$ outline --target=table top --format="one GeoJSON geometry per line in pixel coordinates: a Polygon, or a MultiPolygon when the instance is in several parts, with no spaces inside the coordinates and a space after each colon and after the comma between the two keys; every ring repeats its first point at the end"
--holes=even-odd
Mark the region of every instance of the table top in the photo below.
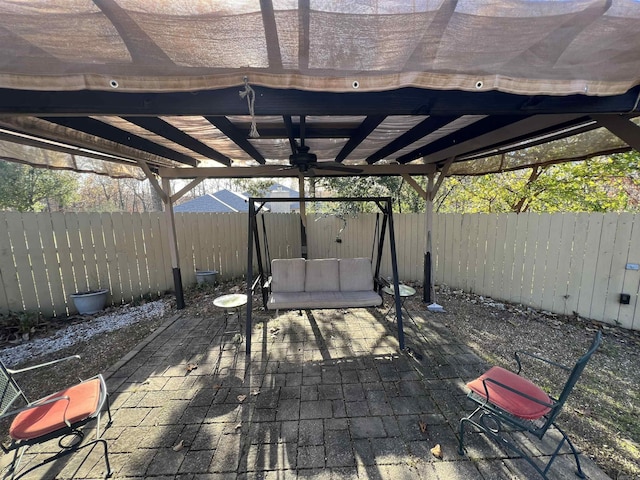
{"type": "Polygon", "coordinates": [[[213,301],[214,306],[227,309],[240,307],[247,304],[247,295],[243,294],[228,294],[215,298],[213,301]]]}
{"type": "MultiPolygon", "coordinates": [[[[412,287],[403,284],[399,284],[399,292],[401,297],[407,297],[412,296],[416,294],[416,290],[412,287]]],[[[389,286],[382,287],[383,292],[390,295],[394,295],[394,289],[393,285],[389,286]]]]}

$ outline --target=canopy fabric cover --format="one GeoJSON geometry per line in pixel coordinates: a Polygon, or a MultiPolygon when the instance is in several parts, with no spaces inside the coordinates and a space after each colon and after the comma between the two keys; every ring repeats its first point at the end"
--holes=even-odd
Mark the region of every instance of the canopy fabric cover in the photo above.
{"type": "MultiPolygon", "coordinates": [[[[295,132],[305,131],[304,115],[309,132],[307,144],[320,161],[334,161],[347,148],[344,164],[420,163],[420,147],[471,128],[481,128],[489,112],[472,105],[496,91],[507,95],[600,98],[624,95],[640,85],[640,2],[629,0],[511,0],[481,3],[475,0],[354,1],[304,0],[194,0],[189,2],[132,0],[83,0],[15,2],[0,0],[0,105],[0,158],[41,166],[141,178],[140,160],[155,168],[219,167],[225,170],[257,165],[286,165],[296,134],[280,135],[276,131],[287,114],[295,132]],[[328,114],[316,115],[303,103],[278,112],[278,102],[294,91],[348,95],[358,94],[363,110],[343,108],[340,96],[319,100],[328,114]],[[194,95],[213,91],[224,92],[231,108],[223,110],[219,97],[195,96],[189,108],[182,108],[184,97],[173,107],[146,108],[157,98],[134,95],[190,93],[194,95]],[[437,92],[466,92],[475,96],[462,98],[450,119],[439,118],[437,92]],[[396,108],[395,101],[414,89],[436,93],[413,107],[396,108]],[[50,101],[54,92],[70,92],[57,108],[50,101]],[[74,121],[49,119],[47,114],[74,116],[74,121]],[[392,92],[392,96],[366,98],[365,93],[392,92]],[[155,123],[137,121],[134,115],[156,117],[155,123]],[[431,120],[434,124],[426,136],[424,124],[431,120]],[[86,97],[86,92],[102,92],[103,96],[86,97]],[[256,123],[259,137],[248,134],[256,123]],[[382,112],[379,119],[364,110],[382,112]],[[123,103],[110,102],[114,93],[123,103]]],[[[630,149],[628,144],[601,128],[596,146],[582,140],[564,143],[561,150],[527,152],[521,133],[502,136],[490,146],[501,145],[502,151],[442,150],[457,159],[449,174],[482,174],[630,149]]],[[[577,115],[548,125],[535,121],[540,132],[555,131],[558,142],[572,132],[557,133],[565,123],[579,134],[598,127],[577,115]]],[[[623,107],[605,109],[609,113],[638,115],[635,90],[623,107]]],[[[490,113],[511,114],[515,107],[503,107],[490,113]]]]}
{"type": "Polygon", "coordinates": [[[0,70],[0,87],[39,90],[75,90],[84,89],[163,92],[186,91],[242,85],[244,75],[255,85],[306,90],[343,92],[358,89],[376,91],[410,86],[435,89],[494,90],[522,94],[570,94],[609,95],[623,93],[640,81],[640,58],[637,53],[639,6],[633,1],[574,0],[570,1],[533,1],[511,0],[492,2],[438,0],[339,2],[327,0],[275,0],[263,3],[257,0],[160,1],[134,0],[69,0],[61,2],[34,0],[27,2],[0,2],[0,21],[3,64],[0,70]]]}

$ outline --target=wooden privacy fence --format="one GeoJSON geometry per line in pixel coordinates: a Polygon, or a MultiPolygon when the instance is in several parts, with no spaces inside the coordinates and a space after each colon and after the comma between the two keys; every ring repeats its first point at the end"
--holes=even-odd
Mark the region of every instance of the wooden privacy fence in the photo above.
{"type": "MultiPolygon", "coordinates": [[[[434,216],[433,252],[436,283],[502,300],[564,314],[576,313],[582,316],[640,330],[640,271],[624,268],[629,263],[640,264],[640,216],[629,214],[579,214],[439,214],[434,216]],[[630,294],[630,305],[621,305],[620,293],[630,294]]],[[[124,214],[120,213],[93,213],[61,214],[0,212],[0,312],[32,310],[48,315],[65,315],[74,311],[68,300],[70,293],[108,287],[114,304],[126,303],[149,294],[158,294],[173,289],[166,217],[161,213],[124,214]]],[[[228,214],[186,213],[175,216],[183,285],[194,284],[196,270],[215,270],[225,279],[243,276],[246,272],[247,216],[240,213],[228,214]]],[[[310,258],[371,256],[375,246],[376,214],[363,214],[343,220],[331,215],[309,215],[307,222],[308,254],[310,258]]],[[[422,282],[425,241],[425,216],[421,214],[395,214],[394,218],[400,280],[422,282]]],[[[258,217],[258,232],[262,237],[266,230],[269,258],[300,257],[300,227],[298,214],[266,214],[265,221],[258,217]]],[[[391,270],[388,239],[383,254],[382,275],[389,278],[391,270]]]]}

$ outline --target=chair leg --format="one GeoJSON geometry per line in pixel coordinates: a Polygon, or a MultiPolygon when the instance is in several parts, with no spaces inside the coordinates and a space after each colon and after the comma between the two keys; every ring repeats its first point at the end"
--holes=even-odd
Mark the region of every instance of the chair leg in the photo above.
{"type": "Polygon", "coordinates": [[[11,480],[15,480],[16,476],[16,472],[18,471],[24,452],[28,449],[28,445],[27,447],[20,447],[15,450],[14,454],[13,459],[7,470],[7,474],[11,473],[11,480]]]}
{"type": "MultiPolygon", "coordinates": [[[[561,431],[563,438],[550,460],[545,466],[544,470],[529,456],[523,450],[500,434],[500,429],[501,423],[499,419],[478,407],[473,413],[468,416],[461,419],[459,425],[459,431],[460,435],[458,453],[464,455],[463,447],[464,423],[467,422],[474,426],[476,429],[490,437],[500,445],[506,447],[516,453],[541,475],[542,479],[547,479],[547,473],[556,457],[565,440],[570,443],[567,436],[561,431]],[[485,414],[490,415],[491,419],[498,423],[496,429],[488,427],[483,424],[482,418],[485,414]],[[476,421],[472,418],[479,413],[480,415],[480,421],[476,421]]],[[[574,455],[579,469],[577,474],[580,478],[584,478],[578,462],[577,455],[574,455]]]]}
{"type": "Polygon", "coordinates": [[[459,426],[459,437],[458,454],[462,456],[464,453],[463,446],[464,448],[464,422],[469,420],[468,419],[467,417],[460,419],[459,426]]]}
{"type": "Polygon", "coordinates": [[[579,458],[579,453],[569,438],[563,430],[558,427],[554,422],[553,426],[560,432],[563,437],[564,441],[566,441],[570,448],[574,457],[576,463],[577,469],[575,473],[578,477],[582,479],[587,478],[582,470],[579,458]]]}
{"type": "MultiPolygon", "coordinates": [[[[17,464],[16,464],[12,473],[11,480],[17,480],[37,469],[66,456],[90,446],[94,446],[99,443],[102,444],[104,451],[104,456],[106,468],[105,478],[108,478],[112,476],[112,472],[108,455],[108,445],[105,439],[98,439],[82,445],[78,445],[64,450],[46,459],[42,462],[27,469],[16,476],[15,474],[17,470],[17,464]]],[[[19,450],[26,450],[24,447],[19,450]]],[[[19,457],[22,458],[22,452],[19,457]]]]}

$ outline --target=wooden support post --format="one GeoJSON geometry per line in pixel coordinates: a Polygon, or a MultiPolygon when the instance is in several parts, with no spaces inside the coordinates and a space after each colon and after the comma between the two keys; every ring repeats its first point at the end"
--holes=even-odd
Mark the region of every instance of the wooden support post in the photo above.
{"type": "Polygon", "coordinates": [[[162,178],[163,190],[166,196],[165,205],[165,214],[167,219],[168,227],[169,245],[176,299],[176,306],[179,310],[185,308],[184,296],[178,252],[177,238],[176,233],[173,206],[173,202],[171,198],[171,191],[170,180],[167,178],[162,178]]]}
{"type": "Polygon", "coordinates": [[[446,161],[439,174],[437,181],[434,182],[435,178],[435,172],[427,174],[428,181],[426,195],[426,210],[425,212],[426,218],[425,222],[426,226],[425,243],[424,266],[423,297],[423,301],[429,304],[433,303],[435,296],[435,291],[433,279],[432,248],[433,212],[433,201],[438,190],[442,184],[455,157],[451,157],[446,161]]]}
{"type": "Polygon", "coordinates": [[[433,217],[433,202],[434,180],[434,174],[432,173],[427,176],[428,180],[426,200],[425,221],[426,228],[425,237],[424,271],[423,292],[423,302],[431,304],[434,297],[434,289],[432,277],[432,239],[433,217]]]}

